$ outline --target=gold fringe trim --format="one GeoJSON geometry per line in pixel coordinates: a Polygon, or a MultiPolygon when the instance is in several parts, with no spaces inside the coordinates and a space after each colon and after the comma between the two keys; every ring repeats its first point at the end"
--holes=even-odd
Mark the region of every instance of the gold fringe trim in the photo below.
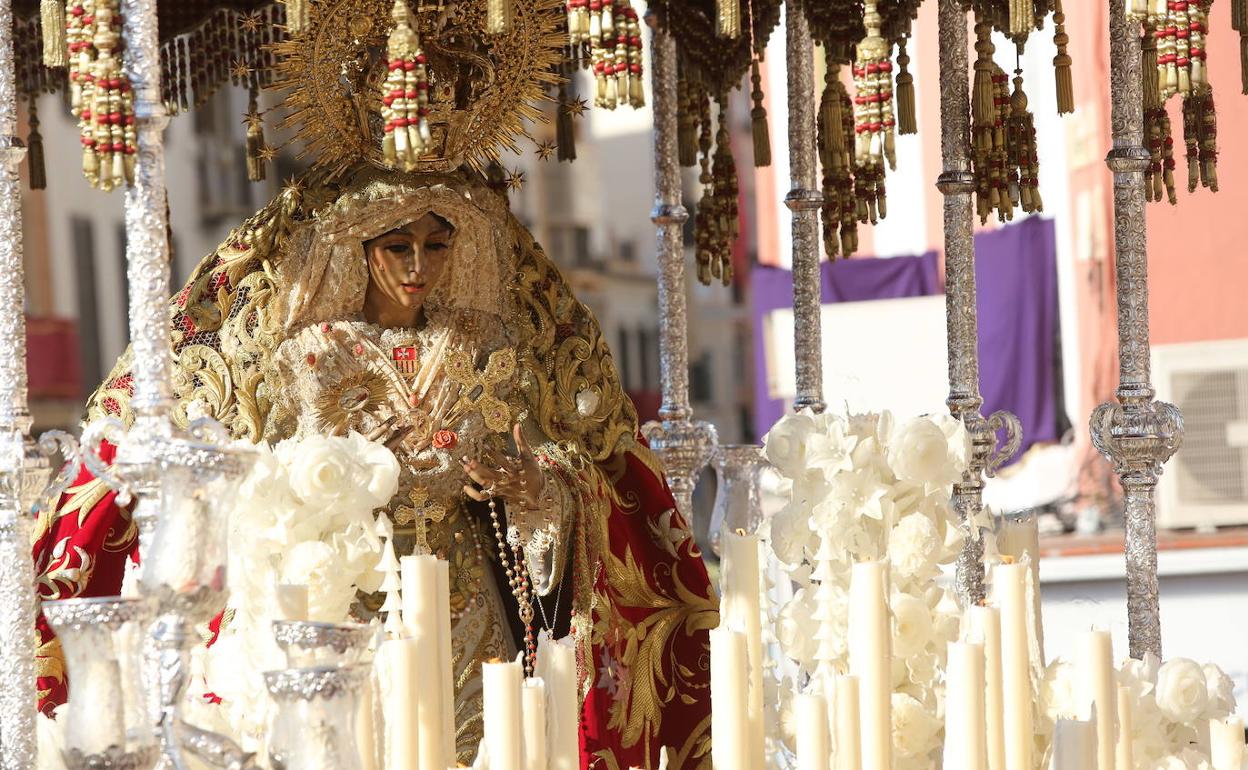
{"type": "Polygon", "coordinates": [[[313,0],[284,0],[286,8],[286,28],[292,34],[298,34],[303,32],[308,26],[310,22],[310,6],[313,0]]]}
{"type": "Polygon", "coordinates": [[[716,0],[716,32],[719,37],[734,40],[740,37],[742,29],[742,24],[740,0],[716,0]]]}
{"type": "Polygon", "coordinates": [[[43,65],[50,68],[66,67],[68,63],[68,49],[66,33],[66,8],[63,0],[41,0],[41,22],[43,45],[43,65]]]}

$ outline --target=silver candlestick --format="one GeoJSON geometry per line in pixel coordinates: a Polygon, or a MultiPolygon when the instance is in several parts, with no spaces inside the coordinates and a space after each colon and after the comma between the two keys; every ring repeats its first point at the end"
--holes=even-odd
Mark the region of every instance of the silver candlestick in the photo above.
{"type": "Polygon", "coordinates": [[[675,40],[655,13],[647,13],[647,21],[653,29],[651,52],[651,71],[653,94],[656,199],[651,218],[657,228],[657,247],[659,268],[658,297],[660,332],[660,370],[663,403],[659,411],[660,421],[647,424],[643,429],[651,447],[663,462],[678,510],[692,519],[692,497],[697,477],[710,461],[718,438],[715,429],[708,423],[693,420],[689,397],[685,252],[683,244],[683,227],[689,214],[682,203],[680,171],[677,150],[677,81],[675,40]]]}
{"type": "Polygon", "coordinates": [[[1139,27],[1126,17],[1123,3],[1109,0],[1112,149],[1106,158],[1114,183],[1115,270],[1117,286],[1120,385],[1116,392],[1117,403],[1103,403],[1093,412],[1090,423],[1093,445],[1112,463],[1121,480],[1125,501],[1127,599],[1130,655],[1139,659],[1149,652],[1161,657],[1161,642],[1158,589],[1154,491],[1164,463],[1177,451],[1183,439],[1182,413],[1172,404],[1155,401],[1150,379],[1150,354],[1144,181],[1143,176],[1149,165],[1149,151],[1143,146],[1142,78],[1139,27]]]}
{"type": "Polygon", "coordinates": [[[784,201],[792,213],[792,274],[794,289],[794,330],[796,395],[793,407],[798,410],[809,408],[816,412],[824,411],[822,367],[820,254],[818,245],[819,211],[822,204],[822,195],[816,184],[816,124],[814,110],[813,44],[808,22],[802,7],[804,0],[789,0],[785,9],[788,128],[791,188],[784,201]]]}
{"type": "Polygon", "coordinates": [[[972,454],[962,480],[954,485],[953,503],[968,533],[957,563],[957,590],[964,607],[984,599],[983,543],[975,523],[982,509],[983,475],[989,476],[1019,449],[1022,428],[1014,415],[1001,410],[984,419],[980,411],[983,404],[979,389],[977,319],[972,195],[975,187],[969,159],[970,117],[966,12],[960,0],[939,0],[938,11],[942,171],[936,184],[944,196],[944,227],[949,393],[947,403],[952,414],[965,424],[972,442],[972,454]],[[998,433],[1005,433],[1005,443],[999,444],[998,433]]]}

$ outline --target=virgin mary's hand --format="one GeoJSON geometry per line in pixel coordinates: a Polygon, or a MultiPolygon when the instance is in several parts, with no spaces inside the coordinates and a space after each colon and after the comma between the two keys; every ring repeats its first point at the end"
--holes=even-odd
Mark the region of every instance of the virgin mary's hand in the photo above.
{"type": "Polygon", "coordinates": [[[472,499],[483,502],[496,497],[518,501],[531,507],[539,506],[544,485],[544,477],[537,457],[523,435],[521,427],[518,423],[513,429],[513,436],[519,453],[518,457],[491,457],[489,462],[482,462],[466,457],[462,458],[462,465],[465,472],[476,485],[464,485],[464,493],[472,499]]]}

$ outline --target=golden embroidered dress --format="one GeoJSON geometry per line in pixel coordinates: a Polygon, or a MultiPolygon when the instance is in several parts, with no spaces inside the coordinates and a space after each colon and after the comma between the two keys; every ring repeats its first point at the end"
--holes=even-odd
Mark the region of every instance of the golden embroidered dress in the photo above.
{"type": "MultiPolygon", "coordinates": [[[[559,595],[565,585],[584,696],[582,731],[583,765],[599,759],[609,768],[656,765],[659,746],[670,746],[673,768],[709,765],[708,629],[718,623],[715,598],[696,547],[638,427],[596,322],[496,193],[472,172],[418,175],[362,169],[339,183],[289,187],[201,263],[171,308],[180,420],[194,400],[239,437],[274,442],[290,437],[356,431],[390,440],[402,468],[399,492],[387,510],[407,549],[426,547],[450,560],[459,751],[469,757],[480,735],[480,662],[513,655],[517,645],[510,585],[495,569],[501,534],[512,559],[519,552],[535,593],[559,595]],[[382,329],[361,317],[368,275],[362,243],[431,212],[455,228],[450,259],[425,304],[426,325],[418,329],[382,329]],[[541,461],[545,482],[541,503],[532,511],[512,505],[499,529],[464,497],[461,459],[506,451],[516,422],[541,461]]],[[[34,551],[44,598],[117,593],[125,557],[136,550],[133,525],[110,491],[85,471],[40,528],[34,551]]],[[[128,363],[125,357],[89,404],[91,414],[130,417],[128,363]]],[[[53,636],[42,624],[41,695],[46,708],[64,697],[64,678],[53,636]]]]}

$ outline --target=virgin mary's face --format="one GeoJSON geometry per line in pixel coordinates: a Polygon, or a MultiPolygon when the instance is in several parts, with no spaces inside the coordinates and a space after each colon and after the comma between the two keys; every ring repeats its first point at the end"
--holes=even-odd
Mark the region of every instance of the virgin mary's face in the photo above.
{"type": "Polygon", "coordinates": [[[369,267],[370,283],[366,304],[383,310],[419,312],[429,293],[440,281],[449,258],[454,232],[453,227],[445,220],[433,213],[428,213],[418,219],[364,243],[364,248],[369,267]]]}

